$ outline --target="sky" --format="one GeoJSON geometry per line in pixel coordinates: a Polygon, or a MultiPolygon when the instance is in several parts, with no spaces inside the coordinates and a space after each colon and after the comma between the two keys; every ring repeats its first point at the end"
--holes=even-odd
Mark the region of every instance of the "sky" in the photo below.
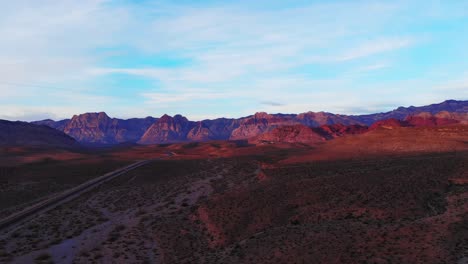
{"type": "Polygon", "coordinates": [[[196,0],[147,1],[114,0],[18,0],[14,1],[0,0],[0,119],[33,121],[47,118],[58,119],[69,118],[75,114],[104,111],[113,117],[125,118],[181,114],[193,120],[221,117],[240,117],[263,111],[270,113],[297,113],[311,111],[324,111],[342,114],[364,114],[391,110],[399,106],[422,105],[441,102],[447,99],[468,100],[468,1],[449,0],[433,1],[370,1],[240,0],[234,1],[196,0]]]}

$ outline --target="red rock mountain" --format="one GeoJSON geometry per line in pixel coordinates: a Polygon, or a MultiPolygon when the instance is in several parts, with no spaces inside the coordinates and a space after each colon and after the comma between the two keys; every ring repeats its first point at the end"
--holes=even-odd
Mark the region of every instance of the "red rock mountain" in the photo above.
{"type": "Polygon", "coordinates": [[[64,128],[64,132],[80,142],[95,144],[113,144],[125,142],[134,142],[140,139],[140,138],[147,129],[155,120],[154,118],[150,117],[143,119],[132,119],[126,120],[111,118],[104,112],[98,113],[89,113],[73,116],[72,118],[64,128]]]}
{"type": "Polygon", "coordinates": [[[300,114],[269,114],[262,112],[257,113],[251,116],[235,119],[222,118],[192,122],[180,115],[172,117],[165,115],[159,120],[155,118],[149,117],[143,119],[137,118],[127,120],[111,118],[104,113],[88,113],[75,116],[71,119],[58,121],[46,120],[33,122],[37,124],[43,124],[61,130],[80,142],[88,144],[117,144],[123,142],[138,142],[144,144],[152,144],[170,142],[187,141],[226,140],[248,139],[271,131],[279,127],[300,124],[310,127],[316,127],[315,131],[324,137],[329,138],[339,137],[343,135],[362,133],[366,130],[365,126],[371,125],[370,130],[380,127],[389,128],[404,126],[425,126],[444,125],[454,123],[468,123],[468,101],[447,100],[439,104],[417,107],[411,106],[407,108],[401,107],[389,112],[369,115],[340,115],[324,112],[308,112],[300,114]]]}
{"type": "Polygon", "coordinates": [[[238,127],[231,132],[230,138],[231,140],[244,139],[251,138],[261,134],[269,131],[279,126],[283,126],[289,124],[294,124],[295,122],[288,118],[278,115],[274,115],[268,114],[264,112],[259,112],[252,116],[241,119],[238,127]]]}
{"type": "Polygon", "coordinates": [[[224,140],[229,139],[232,133],[235,129],[239,127],[241,120],[242,119],[236,119],[218,118],[220,119],[208,120],[204,120],[200,122],[209,130],[213,137],[212,139],[217,140],[224,140]]]}
{"type": "Polygon", "coordinates": [[[331,113],[323,112],[308,112],[299,114],[295,117],[296,121],[307,126],[314,127],[323,125],[327,125],[340,124],[345,125],[358,124],[363,125],[364,123],[355,118],[344,115],[336,115],[331,113]]]}
{"type": "MultiPolygon", "coordinates": [[[[149,144],[164,143],[186,141],[188,132],[194,127],[193,122],[188,121],[188,119],[180,115],[176,115],[172,117],[168,115],[164,115],[156,121],[153,125],[151,125],[138,142],[142,144],[149,144]]],[[[200,135],[193,135],[194,138],[203,137],[200,135]]]]}
{"type": "Polygon", "coordinates": [[[13,122],[4,120],[0,120],[0,145],[5,146],[20,146],[27,145],[38,146],[71,147],[79,145],[73,138],[60,131],[44,125],[39,125],[23,122],[13,122]]]}

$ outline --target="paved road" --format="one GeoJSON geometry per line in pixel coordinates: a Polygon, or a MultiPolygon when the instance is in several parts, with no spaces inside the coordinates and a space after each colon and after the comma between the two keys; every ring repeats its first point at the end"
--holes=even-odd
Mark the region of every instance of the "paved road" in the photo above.
{"type": "Polygon", "coordinates": [[[3,219],[0,219],[0,230],[19,224],[26,220],[57,207],[59,205],[78,197],[82,194],[98,186],[123,174],[127,172],[151,162],[151,160],[143,160],[100,176],[63,192],[56,194],[49,198],[25,209],[19,212],[13,214],[3,219]]]}

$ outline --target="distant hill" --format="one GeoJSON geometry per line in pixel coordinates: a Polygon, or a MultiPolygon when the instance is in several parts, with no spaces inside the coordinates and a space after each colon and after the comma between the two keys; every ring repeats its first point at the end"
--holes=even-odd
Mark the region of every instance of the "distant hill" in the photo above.
{"type": "Polygon", "coordinates": [[[382,120],[393,118],[401,120],[405,119],[409,115],[425,112],[432,114],[435,114],[440,112],[445,111],[453,113],[468,113],[468,100],[461,101],[453,100],[447,100],[441,103],[424,106],[417,107],[413,106],[407,107],[399,107],[396,109],[388,112],[365,115],[349,116],[367,125],[371,125],[373,123],[377,121],[382,120]]]}
{"type": "Polygon", "coordinates": [[[0,145],[5,146],[20,146],[24,145],[33,146],[42,146],[65,147],[76,146],[79,144],[73,138],[60,131],[44,125],[38,125],[25,122],[16,121],[16,122],[0,120],[0,145]]]}
{"type": "MultiPolygon", "coordinates": [[[[87,113],[73,116],[72,118],[59,121],[48,120],[36,121],[31,123],[45,125],[60,130],[84,144],[118,144],[126,142],[145,144],[153,144],[190,141],[233,140],[253,138],[283,126],[303,125],[309,127],[322,127],[322,137],[331,138],[347,134],[362,133],[362,126],[370,126],[378,121],[387,120],[393,120],[375,124],[373,128],[384,125],[389,122],[395,125],[399,123],[401,127],[406,124],[418,126],[423,125],[439,125],[462,122],[467,124],[468,101],[447,100],[441,103],[417,107],[413,106],[407,107],[400,107],[389,112],[363,115],[342,115],[325,112],[309,112],[297,114],[271,114],[260,112],[250,116],[235,119],[221,118],[194,122],[181,115],[170,116],[165,114],[160,118],[151,117],[127,119],[110,118],[106,113],[87,113]]],[[[285,130],[292,131],[300,127],[290,128],[285,130]]],[[[284,131],[277,131],[273,133],[283,134],[284,131]]],[[[301,132],[307,131],[301,128],[301,132]]]]}

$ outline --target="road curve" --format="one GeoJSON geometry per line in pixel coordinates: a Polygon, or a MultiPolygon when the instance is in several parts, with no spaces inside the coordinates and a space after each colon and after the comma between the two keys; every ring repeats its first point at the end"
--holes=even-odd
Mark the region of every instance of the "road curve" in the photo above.
{"type": "Polygon", "coordinates": [[[129,171],[151,162],[151,160],[142,160],[144,161],[139,161],[124,167],[108,173],[88,181],[75,187],[60,193],[54,195],[23,210],[0,220],[0,231],[6,228],[20,223],[25,220],[29,219],[34,216],[43,213],[52,209],[63,203],[67,202],[96,187],[129,171]]]}

